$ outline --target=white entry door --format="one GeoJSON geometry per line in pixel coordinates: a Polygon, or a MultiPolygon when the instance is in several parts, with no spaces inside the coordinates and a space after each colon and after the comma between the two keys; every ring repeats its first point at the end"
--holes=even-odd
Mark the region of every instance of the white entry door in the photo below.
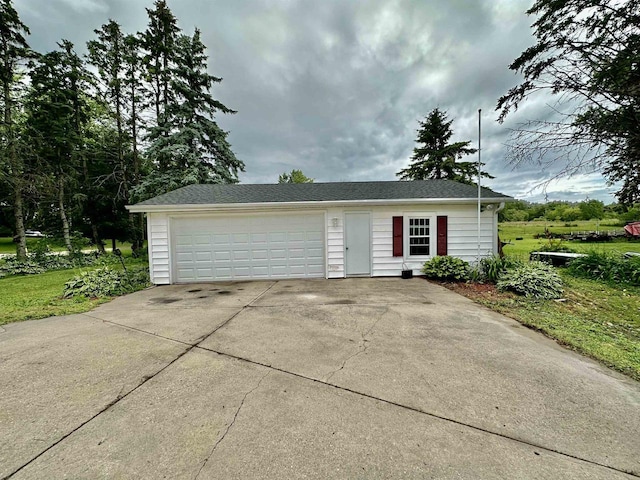
{"type": "Polygon", "coordinates": [[[173,281],[179,283],[224,280],[286,278],[325,278],[325,252],[324,214],[303,214],[294,214],[191,217],[173,218],[171,222],[171,250],[173,261],[173,281]]]}
{"type": "Polygon", "coordinates": [[[370,213],[350,212],[345,213],[345,242],[346,276],[369,276],[371,273],[371,217],[370,213]]]}

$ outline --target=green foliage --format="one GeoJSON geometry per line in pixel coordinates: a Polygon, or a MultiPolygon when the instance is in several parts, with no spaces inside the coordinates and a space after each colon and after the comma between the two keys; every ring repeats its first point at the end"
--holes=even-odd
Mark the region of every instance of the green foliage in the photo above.
{"type": "Polygon", "coordinates": [[[15,259],[18,257],[13,257],[6,260],[2,263],[0,263],[0,278],[15,275],[29,275],[42,273],[46,271],[45,267],[33,260],[29,260],[19,261],[15,259]]]}
{"type": "Polygon", "coordinates": [[[617,220],[621,214],[619,205],[613,204],[606,206],[600,200],[586,200],[581,202],[576,202],[554,201],[546,203],[531,203],[524,201],[509,202],[499,214],[499,221],[504,222],[531,221],[537,219],[545,219],[551,221],[574,222],[580,220],[587,220],[608,218],[613,220],[617,220]]]}
{"type": "Polygon", "coordinates": [[[640,257],[625,258],[622,254],[611,252],[607,253],[592,251],[587,256],[575,259],[568,267],[568,271],[574,276],[616,283],[617,284],[640,285],[640,257]]]}
{"type": "Polygon", "coordinates": [[[65,283],[64,288],[64,298],[69,298],[79,296],[88,298],[111,297],[130,293],[145,288],[150,285],[149,272],[147,267],[137,267],[126,270],[121,270],[108,267],[102,267],[91,271],[82,273],[65,283]]]}
{"type": "Polygon", "coordinates": [[[509,270],[515,269],[523,264],[523,262],[517,258],[506,256],[502,257],[495,255],[481,259],[479,271],[481,276],[480,278],[490,283],[496,284],[504,274],[509,270]]]}
{"type": "Polygon", "coordinates": [[[586,220],[597,219],[602,219],[604,216],[604,203],[601,201],[592,199],[580,203],[579,206],[581,213],[582,219],[586,220]]]}
{"type": "Polygon", "coordinates": [[[500,277],[497,283],[497,288],[502,291],[511,291],[523,296],[540,299],[551,299],[558,298],[563,294],[562,280],[556,271],[550,266],[541,262],[531,262],[520,264],[509,270],[500,277]]]}
{"type": "Polygon", "coordinates": [[[283,173],[279,176],[278,183],[294,183],[298,184],[303,183],[313,183],[314,179],[308,177],[300,170],[294,169],[289,173],[283,173]]]}
{"type": "Polygon", "coordinates": [[[456,257],[448,256],[437,256],[424,263],[422,271],[427,278],[452,281],[465,281],[469,279],[471,270],[469,264],[463,260],[456,257]]]}
{"type": "MultiPolygon", "coordinates": [[[[464,156],[475,153],[477,150],[469,147],[471,141],[448,143],[453,134],[451,127],[453,120],[447,120],[447,114],[436,108],[428,114],[424,121],[420,121],[420,127],[416,142],[420,145],[415,147],[410,166],[395,174],[403,180],[448,179],[470,184],[475,181],[478,173],[476,162],[455,162],[464,156]]],[[[487,173],[482,171],[482,177],[494,178],[487,173]]]]}
{"type": "Polygon", "coordinates": [[[17,257],[10,257],[0,262],[0,278],[16,275],[28,275],[39,274],[48,271],[93,266],[97,265],[101,266],[116,265],[120,264],[120,260],[114,255],[105,255],[97,256],[94,254],[86,254],[79,252],[73,255],[60,255],[48,253],[44,253],[44,247],[48,248],[44,242],[36,244],[38,245],[45,245],[41,251],[30,254],[26,260],[22,261],[18,260],[17,257]]]}
{"type": "Polygon", "coordinates": [[[575,253],[576,250],[567,245],[562,239],[554,238],[548,238],[545,242],[540,242],[538,246],[531,251],[556,252],[575,253]]]}

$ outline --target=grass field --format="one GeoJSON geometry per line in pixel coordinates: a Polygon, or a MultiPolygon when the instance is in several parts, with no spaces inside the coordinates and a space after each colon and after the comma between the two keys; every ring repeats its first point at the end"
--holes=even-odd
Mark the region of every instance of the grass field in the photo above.
{"type": "MultiPolygon", "coordinates": [[[[522,259],[528,259],[530,251],[543,249],[548,240],[532,238],[536,234],[543,234],[546,227],[551,233],[564,234],[579,231],[593,231],[622,230],[620,226],[612,226],[605,221],[600,222],[599,226],[593,221],[589,222],[581,221],[573,222],[568,226],[562,222],[530,221],[532,222],[505,222],[499,224],[499,233],[501,241],[511,243],[503,247],[505,255],[515,256],[522,259]]],[[[640,241],[630,241],[626,239],[620,239],[615,241],[594,243],[590,242],[570,241],[563,241],[562,244],[578,252],[599,251],[617,251],[623,253],[628,251],[640,252],[640,241]]]]}
{"type": "Polygon", "coordinates": [[[12,322],[30,319],[37,319],[55,315],[62,315],[85,312],[104,302],[109,299],[62,299],[64,284],[80,272],[88,270],[88,268],[79,268],[47,272],[42,274],[23,276],[13,276],[0,279],[0,325],[12,322]]]}
{"type": "MultiPolygon", "coordinates": [[[[62,298],[65,283],[78,274],[99,268],[99,266],[90,266],[86,267],[51,271],[40,274],[28,275],[18,275],[0,278],[0,325],[18,321],[87,312],[102,303],[109,301],[109,298],[89,299],[77,297],[66,299],[62,298]]],[[[125,260],[127,266],[146,265],[146,259],[133,259],[129,258],[125,260]]],[[[118,263],[110,267],[117,270],[122,268],[118,263]]]]}

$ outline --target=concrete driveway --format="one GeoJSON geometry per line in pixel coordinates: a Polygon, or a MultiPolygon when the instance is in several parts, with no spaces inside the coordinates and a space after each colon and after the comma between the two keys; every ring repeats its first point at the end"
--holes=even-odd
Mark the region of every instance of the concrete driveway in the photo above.
{"type": "Polygon", "coordinates": [[[122,297],[87,314],[11,324],[0,329],[0,478],[166,478],[187,479],[306,478],[488,478],[611,479],[640,477],[640,384],[565,349],[509,319],[489,311],[456,294],[420,279],[388,279],[256,282],[159,287],[122,297]]]}

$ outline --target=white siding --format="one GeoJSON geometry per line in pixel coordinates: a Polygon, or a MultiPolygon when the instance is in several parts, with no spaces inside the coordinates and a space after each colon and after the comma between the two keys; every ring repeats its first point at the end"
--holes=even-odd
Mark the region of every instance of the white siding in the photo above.
{"type": "MultiPolygon", "coordinates": [[[[400,276],[403,262],[416,274],[420,274],[420,270],[425,260],[412,260],[408,258],[406,248],[403,249],[404,257],[394,257],[392,247],[392,216],[406,216],[414,212],[424,213],[434,217],[432,248],[436,248],[436,234],[435,217],[445,214],[448,218],[448,255],[459,257],[468,262],[475,262],[477,258],[477,205],[454,205],[449,206],[430,207],[422,206],[416,207],[412,206],[392,208],[380,207],[372,208],[373,218],[373,234],[372,243],[373,269],[372,276],[400,276]]],[[[494,214],[492,210],[487,210],[481,214],[481,256],[491,256],[494,252],[494,214]]]]}
{"type": "Polygon", "coordinates": [[[326,216],[327,220],[327,278],[342,278],[345,276],[344,269],[344,216],[343,209],[329,209],[326,216]]]}
{"type": "Polygon", "coordinates": [[[159,213],[147,213],[148,231],[148,247],[151,282],[157,285],[171,283],[170,270],[169,222],[167,214],[159,213]]]}
{"type": "MultiPolygon", "coordinates": [[[[445,214],[448,218],[448,254],[465,260],[472,263],[477,260],[477,207],[474,203],[467,205],[423,205],[419,206],[403,205],[389,207],[329,208],[325,213],[326,237],[326,278],[343,278],[345,274],[344,226],[345,211],[371,212],[372,228],[372,276],[400,276],[404,263],[418,275],[425,259],[408,260],[406,246],[404,249],[405,257],[394,257],[392,249],[392,217],[397,216],[405,217],[413,213],[425,213],[433,218],[432,237],[432,247],[435,254],[436,242],[436,217],[445,214]]],[[[148,213],[147,218],[148,223],[149,255],[151,278],[154,284],[171,284],[171,256],[175,247],[170,244],[170,224],[168,215],[161,213],[148,213]]],[[[481,216],[481,256],[489,256],[497,252],[497,224],[495,210],[485,210],[481,216]]],[[[314,209],[308,211],[318,214],[321,210],[314,209]]]]}

